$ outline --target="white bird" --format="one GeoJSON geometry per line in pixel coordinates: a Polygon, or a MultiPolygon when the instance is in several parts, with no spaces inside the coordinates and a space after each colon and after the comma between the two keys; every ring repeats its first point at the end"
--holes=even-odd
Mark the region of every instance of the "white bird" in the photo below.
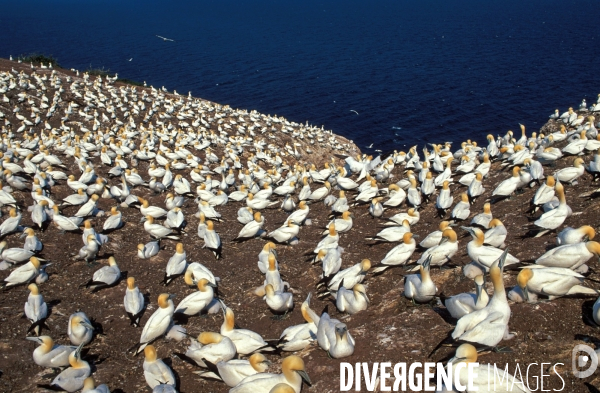
{"type": "Polygon", "coordinates": [[[459,319],[455,328],[451,335],[453,339],[473,343],[494,347],[502,340],[511,338],[508,329],[508,322],[510,318],[511,311],[506,298],[502,274],[505,259],[509,251],[505,250],[498,260],[492,264],[489,270],[490,276],[494,289],[493,295],[486,307],[463,316],[459,319]]]}
{"type": "MultiPolygon", "coordinates": [[[[494,368],[489,364],[482,364],[478,363],[478,353],[475,347],[470,344],[466,343],[461,345],[457,348],[455,356],[447,362],[452,364],[452,370],[457,370],[452,375],[456,374],[456,378],[455,382],[459,382],[463,387],[472,386],[472,391],[469,387],[469,392],[473,391],[490,391],[492,385],[495,392],[499,392],[532,393],[527,387],[527,381],[522,381],[509,374],[500,368],[494,368]],[[472,368],[473,372],[469,372],[471,369],[470,364],[474,363],[478,365],[472,368]],[[468,366],[459,368],[459,363],[463,363],[468,366]]],[[[453,392],[456,390],[448,390],[453,392]]]]}
{"type": "Polygon", "coordinates": [[[160,245],[159,240],[157,240],[148,243],[144,245],[145,244],[138,244],[137,249],[137,256],[141,259],[147,259],[157,255],[160,249],[160,245]]]}
{"type": "Polygon", "coordinates": [[[346,289],[343,285],[338,288],[336,303],[336,306],[340,312],[345,312],[351,315],[368,308],[369,302],[365,287],[361,284],[357,284],[350,289],[346,289]]]}
{"type": "Polygon", "coordinates": [[[432,232],[425,237],[419,244],[422,247],[426,249],[439,245],[439,244],[442,239],[442,235],[444,230],[448,228],[450,224],[448,221],[441,221],[438,230],[432,232]]]}
{"type": "Polygon", "coordinates": [[[271,363],[263,354],[255,353],[248,358],[248,360],[237,359],[233,359],[226,361],[221,361],[215,364],[205,362],[207,365],[208,369],[195,372],[195,373],[204,378],[215,379],[220,379],[228,386],[233,387],[239,384],[242,380],[248,376],[266,372],[266,371],[271,363]]]}
{"type": "Polygon", "coordinates": [[[485,232],[484,237],[484,245],[488,245],[499,248],[504,248],[505,244],[504,242],[506,238],[507,234],[507,229],[499,219],[492,219],[489,225],[489,229],[485,232]]]}
{"type": "Polygon", "coordinates": [[[82,389],[82,393],[110,393],[110,391],[107,385],[105,384],[101,384],[97,386],[93,377],[88,377],[84,380],[84,384],[82,389]]]}
{"type": "Polygon", "coordinates": [[[534,212],[538,210],[540,206],[545,205],[543,204],[550,202],[554,198],[555,194],[555,180],[553,176],[548,176],[545,183],[540,186],[536,192],[531,202],[534,212]]]}
{"type": "Polygon", "coordinates": [[[243,356],[256,352],[267,351],[274,351],[275,349],[268,344],[260,335],[252,331],[245,329],[239,329],[235,328],[235,317],[233,311],[229,308],[225,306],[224,313],[224,321],[220,329],[220,333],[224,336],[228,337],[234,343],[237,350],[237,353],[243,356]]]}
{"type": "Polygon", "coordinates": [[[81,359],[80,354],[83,344],[79,345],[69,356],[69,361],[70,367],[66,369],[53,379],[50,385],[68,392],[75,392],[83,388],[85,379],[89,377],[91,370],[89,364],[81,359]]]}
{"type": "Polygon", "coordinates": [[[458,220],[460,221],[465,220],[469,217],[470,213],[470,206],[469,197],[467,193],[461,193],[461,201],[456,204],[452,211],[451,216],[452,220],[458,220]]]}
{"type": "Polygon", "coordinates": [[[198,340],[192,340],[190,345],[186,351],[185,355],[195,361],[200,367],[207,367],[207,363],[205,361],[215,364],[219,362],[231,360],[236,354],[236,347],[231,339],[218,333],[204,332],[198,336],[198,340]]]}
{"type": "Polygon", "coordinates": [[[67,367],[69,364],[69,355],[78,348],[75,346],[59,345],[55,345],[51,337],[47,336],[40,336],[38,337],[26,337],[26,339],[41,344],[33,352],[33,359],[36,364],[42,367],[55,369],[62,367],[67,367]]]}
{"type": "Polygon", "coordinates": [[[237,386],[229,390],[229,393],[248,393],[267,392],[271,393],[273,388],[280,384],[285,384],[292,388],[294,393],[300,393],[303,381],[310,385],[312,384],[310,379],[305,370],[304,362],[300,357],[293,355],[284,359],[281,366],[282,374],[262,373],[251,375],[242,380],[237,386]]]}
{"type": "Polygon", "coordinates": [[[600,244],[594,241],[588,241],[572,244],[564,244],[550,250],[538,258],[535,263],[547,267],[560,267],[578,271],[578,269],[594,256],[600,256],[600,244]]]}
{"type": "Polygon", "coordinates": [[[110,256],[108,260],[109,266],[105,266],[94,272],[93,277],[86,284],[81,285],[87,288],[91,288],[93,292],[95,292],[101,289],[113,286],[120,280],[121,274],[119,267],[114,257],[110,256]]]}
{"type": "Polygon", "coordinates": [[[430,266],[441,266],[450,261],[453,256],[455,255],[458,250],[458,245],[457,235],[453,229],[448,227],[442,231],[441,238],[438,245],[428,248],[417,261],[417,264],[422,265],[427,258],[431,257],[430,262],[430,266]]]}
{"type": "Polygon", "coordinates": [[[30,293],[24,307],[25,315],[31,323],[28,332],[33,330],[37,336],[39,335],[40,327],[48,316],[48,308],[36,284],[33,283],[28,286],[30,293]]]}
{"type": "Polygon", "coordinates": [[[279,290],[275,290],[272,284],[268,284],[264,286],[265,294],[265,299],[268,306],[273,312],[278,313],[286,313],[293,308],[293,297],[292,293],[279,290]]]}
{"type": "MultiPolygon", "coordinates": [[[[570,209],[566,202],[564,188],[560,182],[557,182],[555,186],[555,191],[558,195],[559,203],[558,207],[543,214],[534,222],[535,225],[543,229],[548,230],[553,230],[558,228],[563,223],[570,213],[570,209]]],[[[543,231],[538,233],[536,237],[542,234],[548,231],[543,231]]]]}
{"type": "Polygon", "coordinates": [[[203,247],[207,248],[212,251],[216,259],[219,259],[221,254],[221,242],[220,237],[214,229],[214,224],[211,220],[207,221],[207,226],[205,231],[204,240],[204,245],[203,247]]]}
{"type": "Polygon", "coordinates": [[[406,264],[416,248],[416,243],[411,232],[405,232],[402,237],[402,243],[396,246],[389,251],[384,258],[380,263],[383,266],[373,270],[373,273],[378,273],[382,272],[388,268],[392,266],[400,266],[406,264]]]}
{"type": "Polygon", "coordinates": [[[150,316],[143,329],[138,345],[135,346],[135,354],[139,353],[149,344],[166,333],[168,330],[172,322],[174,311],[174,306],[171,295],[167,294],[160,294],[158,297],[158,307],[154,313],[150,316]]]}
{"type": "Polygon", "coordinates": [[[305,348],[316,340],[316,336],[318,328],[319,317],[310,308],[310,303],[311,295],[310,292],[306,299],[301,306],[301,313],[306,323],[291,326],[285,329],[280,336],[278,347],[285,351],[299,351],[305,348]]]}
{"type": "Polygon", "coordinates": [[[574,244],[582,242],[586,242],[594,239],[596,234],[594,229],[588,225],[584,225],[579,228],[574,228],[568,227],[561,231],[557,236],[557,244],[560,245],[570,244],[574,244]]]}
{"type": "Polygon", "coordinates": [[[167,38],[157,35],[155,36],[163,40],[164,41],[171,41],[175,42],[173,41],[175,40],[167,38]]]}
{"type": "Polygon", "coordinates": [[[217,286],[205,278],[198,279],[197,285],[198,291],[195,292],[185,297],[177,306],[174,313],[181,313],[190,316],[198,314],[208,306],[210,305],[213,300],[214,293],[213,289],[217,286]]]}
{"type": "Polygon", "coordinates": [[[413,274],[405,276],[404,283],[404,296],[409,299],[413,300],[413,302],[424,303],[431,301],[434,297],[437,291],[435,284],[431,279],[430,274],[430,265],[432,258],[430,254],[419,267],[420,273],[418,274],[413,274]]]}
{"type": "Polygon", "coordinates": [[[39,259],[35,257],[31,257],[28,263],[25,264],[12,271],[9,276],[4,279],[4,283],[1,285],[5,288],[8,288],[19,285],[27,284],[36,279],[36,278],[40,273],[40,268],[41,264],[39,259]]]}
{"type": "Polygon", "coordinates": [[[320,316],[317,333],[317,342],[321,348],[327,352],[331,357],[337,359],[350,356],[354,353],[355,341],[348,330],[345,324],[336,319],[332,319],[326,311],[320,316]]]}
{"type": "Polygon", "coordinates": [[[127,286],[125,295],[124,300],[124,307],[127,314],[130,319],[132,326],[138,327],[141,316],[145,307],[145,302],[144,297],[136,285],[134,277],[130,276],[127,279],[127,286]]]}
{"type": "Polygon", "coordinates": [[[288,219],[287,224],[267,234],[267,237],[273,239],[279,243],[285,243],[294,241],[299,233],[300,227],[292,220],[288,219]]]}
{"type": "Polygon", "coordinates": [[[87,345],[92,339],[94,331],[94,328],[91,323],[86,314],[82,312],[76,312],[69,317],[68,328],[67,333],[72,344],[77,345],[87,345]]]}
{"type": "Polygon", "coordinates": [[[479,275],[475,277],[476,293],[463,293],[449,297],[444,302],[444,304],[453,318],[459,319],[463,316],[480,309],[484,308],[489,303],[489,297],[484,286],[485,280],[483,275],[479,275]]]}
{"type": "Polygon", "coordinates": [[[163,283],[168,286],[174,279],[184,274],[188,265],[187,262],[187,254],[184,248],[183,243],[177,243],[175,253],[171,257],[168,262],[166,266],[165,277],[164,275],[163,283]]]}
{"type": "Polygon", "coordinates": [[[169,239],[178,240],[179,238],[173,230],[162,225],[158,224],[154,222],[154,217],[150,215],[145,217],[144,226],[144,230],[151,235],[155,239],[167,238],[169,239]]]}
{"type": "Polygon", "coordinates": [[[263,218],[260,212],[254,212],[254,219],[246,224],[242,229],[234,240],[237,241],[241,241],[249,239],[254,237],[264,232],[262,228],[265,222],[264,216],[263,218]]]}
{"type": "Polygon", "coordinates": [[[554,173],[554,178],[561,182],[572,184],[580,177],[584,174],[585,170],[584,161],[582,158],[578,157],[574,159],[573,167],[567,167],[560,170],[554,173]]]}
{"type": "Polygon", "coordinates": [[[530,301],[529,294],[542,295],[546,296],[551,300],[555,299],[562,296],[573,295],[587,295],[592,296],[600,294],[598,290],[582,285],[584,281],[584,276],[570,269],[558,267],[530,266],[526,268],[523,268],[517,277],[517,284],[524,296],[524,301],[530,301]]]}
{"type": "Polygon", "coordinates": [[[352,266],[340,271],[331,278],[325,276],[322,280],[323,284],[326,282],[327,289],[335,298],[337,289],[341,286],[342,282],[350,288],[359,283],[362,283],[371,267],[371,262],[367,259],[363,259],[362,261],[352,266]]]}
{"type": "MultiPolygon", "coordinates": [[[[491,267],[494,262],[498,260],[500,256],[504,254],[502,250],[495,247],[484,245],[485,239],[485,235],[481,229],[473,227],[461,227],[472,235],[472,240],[467,245],[467,252],[472,261],[476,263],[486,271],[491,267]]],[[[519,259],[509,254],[507,254],[504,263],[506,266],[519,263],[519,259]]]]}
{"type": "Polygon", "coordinates": [[[149,345],[144,348],[145,358],[143,363],[144,377],[149,387],[154,388],[159,385],[170,385],[174,387],[176,383],[175,377],[171,369],[160,359],[158,359],[155,347],[153,345],[149,345]]]}

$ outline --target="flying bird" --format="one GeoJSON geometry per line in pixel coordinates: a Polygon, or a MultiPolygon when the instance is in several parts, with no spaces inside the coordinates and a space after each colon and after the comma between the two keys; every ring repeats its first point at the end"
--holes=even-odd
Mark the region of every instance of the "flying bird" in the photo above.
{"type": "Polygon", "coordinates": [[[354,110],[349,110],[352,112],[356,113],[358,115],[360,114],[358,112],[354,110]]]}
{"type": "Polygon", "coordinates": [[[167,38],[157,35],[155,36],[164,40],[162,41],[171,41],[175,42],[173,41],[175,40],[167,38]]]}

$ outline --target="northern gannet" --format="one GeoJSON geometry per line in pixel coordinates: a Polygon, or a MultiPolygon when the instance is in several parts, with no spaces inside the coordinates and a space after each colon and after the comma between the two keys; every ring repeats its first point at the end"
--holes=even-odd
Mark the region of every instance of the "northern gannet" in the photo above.
{"type": "Polygon", "coordinates": [[[455,255],[458,250],[458,242],[457,235],[453,229],[448,227],[443,230],[438,245],[428,248],[417,261],[417,264],[422,265],[426,260],[430,258],[430,266],[441,266],[450,261],[453,256],[455,255]]]}
{"type": "Polygon", "coordinates": [[[557,236],[557,244],[560,245],[570,244],[574,244],[582,242],[587,242],[594,239],[596,234],[594,229],[588,225],[584,225],[578,228],[574,228],[568,227],[562,230],[557,236]]]}
{"type": "Polygon", "coordinates": [[[54,345],[54,342],[50,336],[40,336],[38,337],[26,337],[26,339],[40,344],[33,352],[33,359],[36,364],[42,367],[55,369],[62,367],[67,367],[69,364],[69,355],[78,348],[76,346],[58,345],[54,345]]]}
{"type": "Polygon", "coordinates": [[[223,314],[224,312],[224,321],[220,329],[220,333],[224,336],[228,337],[234,344],[239,354],[243,356],[251,354],[255,352],[268,352],[276,350],[266,342],[264,340],[260,335],[252,331],[245,329],[239,329],[235,328],[235,317],[233,312],[229,307],[224,307],[223,314]]]}
{"type": "Polygon", "coordinates": [[[75,392],[83,388],[85,379],[92,373],[88,362],[81,359],[80,354],[82,348],[84,344],[81,345],[69,355],[69,361],[70,367],[61,372],[51,383],[51,387],[59,388],[68,392],[75,392]]]}
{"type": "Polygon", "coordinates": [[[369,304],[369,300],[365,288],[362,284],[357,284],[347,290],[343,285],[338,288],[336,303],[336,306],[340,312],[345,312],[352,315],[367,308],[369,304]]]}
{"type": "Polygon", "coordinates": [[[174,311],[174,306],[171,295],[162,293],[158,297],[158,307],[150,317],[145,324],[138,344],[132,348],[132,349],[136,355],[142,351],[149,344],[166,333],[169,329],[172,323],[174,311]]]}
{"type": "Polygon", "coordinates": [[[233,387],[239,384],[246,377],[260,373],[265,373],[271,363],[263,354],[255,353],[248,358],[248,360],[237,359],[233,359],[226,361],[221,361],[215,364],[205,361],[208,369],[194,372],[203,378],[216,379],[220,379],[228,386],[233,387]]]}
{"type": "Polygon", "coordinates": [[[130,275],[127,279],[127,286],[125,295],[124,300],[124,307],[127,314],[130,319],[132,326],[138,327],[141,316],[145,307],[145,302],[144,297],[135,283],[135,278],[130,275]]]}
{"type": "Polygon", "coordinates": [[[507,339],[512,337],[508,331],[508,323],[511,313],[506,297],[502,274],[504,263],[509,250],[505,250],[497,261],[492,264],[489,270],[490,276],[494,289],[494,293],[486,307],[466,315],[459,319],[451,337],[456,340],[464,341],[494,347],[503,339],[507,339]]]}
{"type": "Polygon", "coordinates": [[[439,244],[442,238],[442,232],[451,224],[447,221],[441,221],[438,230],[432,232],[425,237],[419,244],[420,247],[427,249],[435,246],[439,244]]]}
{"type": "Polygon", "coordinates": [[[579,271],[578,269],[594,256],[600,256],[600,244],[594,241],[588,241],[572,244],[564,244],[550,250],[538,258],[535,263],[547,267],[559,267],[579,271]]]}
{"type": "Polygon", "coordinates": [[[328,353],[330,357],[337,359],[352,355],[354,351],[355,341],[348,331],[346,324],[342,323],[338,320],[330,317],[326,311],[320,317],[318,325],[317,336],[317,341],[319,346],[328,353]]]}
{"type": "Polygon", "coordinates": [[[474,345],[466,343],[459,346],[456,351],[455,356],[447,362],[452,364],[452,370],[458,370],[458,364],[463,363],[467,364],[472,363],[476,363],[479,365],[473,369],[473,375],[470,375],[468,367],[463,367],[459,369],[456,376],[461,385],[467,387],[472,382],[473,391],[489,391],[493,385],[494,392],[502,392],[531,393],[531,391],[526,387],[527,383],[520,380],[500,369],[492,369],[491,364],[483,365],[478,363],[478,353],[474,345]]]}
{"type": "Polygon", "coordinates": [[[281,366],[282,374],[260,373],[249,376],[244,379],[236,386],[228,391],[231,393],[244,393],[271,392],[274,387],[280,384],[285,384],[291,387],[295,393],[300,393],[303,381],[311,386],[311,381],[305,370],[304,362],[300,357],[292,355],[284,359],[281,366]]]}
{"type": "Polygon", "coordinates": [[[405,276],[404,283],[404,291],[403,293],[406,298],[410,299],[414,302],[425,303],[431,301],[434,297],[437,291],[436,287],[430,276],[430,265],[432,258],[430,254],[419,267],[419,274],[413,274],[405,276]]]}
{"type": "Polygon", "coordinates": [[[379,273],[384,271],[388,268],[392,266],[398,266],[405,265],[408,261],[408,260],[412,255],[416,248],[416,243],[411,232],[407,232],[402,235],[402,243],[396,246],[389,251],[384,258],[380,263],[380,264],[384,266],[373,269],[373,273],[379,273]]]}
{"type": "Polygon", "coordinates": [[[538,266],[534,265],[522,269],[517,277],[518,286],[523,294],[525,301],[530,301],[529,297],[529,293],[546,296],[551,300],[555,299],[562,296],[573,295],[597,296],[600,291],[581,285],[584,281],[584,277],[580,274],[570,269],[559,267],[552,267],[538,266]]]}
{"type": "Polygon", "coordinates": [[[121,272],[117,263],[114,257],[110,256],[108,259],[109,266],[105,266],[99,269],[94,273],[92,278],[86,283],[82,285],[87,288],[91,288],[93,292],[116,285],[121,277],[121,272]]]}
{"type": "Polygon", "coordinates": [[[485,280],[483,275],[479,275],[475,277],[476,293],[463,293],[449,297],[444,302],[444,304],[453,318],[459,319],[463,316],[475,311],[483,308],[488,304],[489,298],[484,286],[485,280]]]}
{"type": "Polygon", "coordinates": [[[39,292],[39,288],[34,282],[28,285],[29,292],[28,299],[24,306],[25,315],[32,325],[28,328],[28,332],[33,330],[37,336],[40,331],[40,326],[44,324],[44,322],[48,316],[48,307],[42,296],[39,292]]]}
{"type": "Polygon", "coordinates": [[[202,332],[198,337],[197,341],[192,339],[191,343],[184,355],[195,361],[200,367],[207,367],[206,361],[216,364],[222,361],[227,361],[232,359],[236,354],[236,347],[230,338],[227,337],[218,333],[210,332],[202,332]]]}

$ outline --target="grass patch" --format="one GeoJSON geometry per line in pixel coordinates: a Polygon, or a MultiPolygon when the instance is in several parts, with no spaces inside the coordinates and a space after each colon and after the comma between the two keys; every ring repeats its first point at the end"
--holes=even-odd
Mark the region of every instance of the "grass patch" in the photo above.
{"type": "Polygon", "coordinates": [[[25,63],[31,63],[39,65],[43,63],[46,65],[52,64],[53,67],[61,67],[58,63],[56,58],[51,55],[47,55],[36,53],[30,53],[32,54],[22,55],[18,56],[18,60],[19,60],[25,63]]]}
{"type": "Polygon", "coordinates": [[[143,86],[143,83],[140,83],[140,82],[125,78],[120,78],[116,81],[119,82],[135,86],[143,86]]]}
{"type": "MultiPolygon", "coordinates": [[[[105,69],[104,67],[100,68],[92,68],[91,65],[90,66],[85,72],[86,72],[91,76],[97,76],[114,78],[116,74],[112,74],[110,73],[110,69],[105,69]]],[[[143,83],[138,82],[130,79],[124,78],[118,78],[117,81],[126,84],[137,86],[143,86],[143,83]]]]}
{"type": "Polygon", "coordinates": [[[104,67],[100,68],[94,68],[90,65],[87,70],[84,71],[90,75],[91,76],[112,77],[115,75],[111,75],[109,69],[105,69],[104,67]]]}

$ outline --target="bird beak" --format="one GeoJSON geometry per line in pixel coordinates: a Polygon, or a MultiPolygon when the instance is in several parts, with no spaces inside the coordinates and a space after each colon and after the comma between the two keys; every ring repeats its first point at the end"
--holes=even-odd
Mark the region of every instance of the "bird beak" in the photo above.
{"type": "Polygon", "coordinates": [[[174,294],[169,294],[168,300],[169,299],[173,299],[177,296],[174,294]]]}
{"type": "Polygon", "coordinates": [[[90,324],[84,321],[81,321],[80,323],[81,325],[90,329],[94,330],[94,327],[90,324]]]}
{"type": "Polygon", "coordinates": [[[27,233],[23,232],[20,236],[20,239],[22,239],[26,237],[27,237],[27,233]]]}
{"type": "Polygon", "coordinates": [[[468,227],[461,226],[460,228],[470,233],[471,234],[473,234],[473,232],[472,228],[468,227]]]}
{"type": "Polygon", "coordinates": [[[208,286],[213,288],[217,288],[217,285],[216,285],[211,282],[209,282],[205,285],[209,285],[208,286]]]}
{"type": "Polygon", "coordinates": [[[146,221],[146,217],[145,216],[140,219],[140,223],[144,223],[146,221]]]}
{"type": "Polygon", "coordinates": [[[42,343],[43,343],[41,339],[38,337],[26,337],[26,340],[36,342],[41,344],[42,343]]]}
{"type": "Polygon", "coordinates": [[[482,292],[482,289],[483,285],[476,285],[476,298],[479,299],[482,292]]]}
{"type": "Polygon", "coordinates": [[[310,378],[306,372],[307,371],[301,370],[297,370],[297,372],[301,377],[307,384],[307,385],[312,386],[312,382],[311,382],[310,378]]]}
{"type": "Polygon", "coordinates": [[[525,299],[528,303],[529,302],[529,298],[528,289],[526,285],[525,287],[521,288],[522,291],[525,299]]]}
{"type": "Polygon", "coordinates": [[[423,264],[424,269],[429,270],[430,265],[432,257],[430,254],[426,259],[423,264]]]}
{"type": "Polygon", "coordinates": [[[510,248],[507,247],[502,254],[499,259],[498,267],[502,270],[503,270],[504,264],[508,253],[508,249],[510,248]]]}

